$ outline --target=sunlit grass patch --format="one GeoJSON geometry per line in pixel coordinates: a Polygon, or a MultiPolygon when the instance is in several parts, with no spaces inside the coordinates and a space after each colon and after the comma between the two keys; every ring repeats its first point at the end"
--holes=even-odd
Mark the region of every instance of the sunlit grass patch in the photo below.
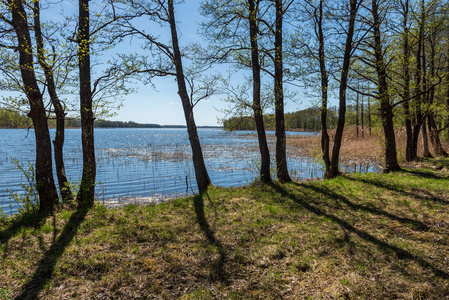
{"type": "Polygon", "coordinates": [[[391,174],[354,174],[341,176],[333,180],[299,183],[264,185],[257,184],[239,188],[210,188],[204,195],[184,198],[157,205],[131,205],[110,210],[99,204],[86,213],[64,209],[34,226],[27,221],[12,228],[13,218],[0,224],[1,255],[0,298],[13,298],[20,294],[39,269],[45,266],[43,274],[52,274],[46,281],[35,279],[29,289],[37,292],[38,297],[44,299],[77,298],[121,298],[246,299],[250,298],[279,299],[331,299],[346,298],[353,299],[390,298],[411,299],[420,298],[443,299],[449,296],[449,221],[449,180],[446,173],[440,170],[414,168],[391,174]]]}

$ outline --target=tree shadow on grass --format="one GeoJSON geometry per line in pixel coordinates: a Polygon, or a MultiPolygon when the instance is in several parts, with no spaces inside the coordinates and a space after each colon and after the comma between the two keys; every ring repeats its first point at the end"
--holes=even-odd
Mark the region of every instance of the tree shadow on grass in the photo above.
{"type": "Polygon", "coordinates": [[[366,205],[353,203],[348,198],[341,195],[326,188],[321,188],[311,185],[300,185],[305,188],[310,189],[317,193],[323,194],[328,197],[344,203],[349,207],[354,210],[359,210],[367,212],[376,215],[380,216],[384,216],[392,220],[394,220],[406,225],[411,224],[415,230],[428,231],[429,227],[424,223],[420,221],[413,219],[405,217],[401,217],[397,216],[379,208],[371,207],[366,205]]]}
{"type": "Polygon", "coordinates": [[[315,214],[329,219],[338,224],[344,229],[377,246],[384,252],[392,252],[396,255],[398,259],[405,259],[414,261],[424,268],[432,271],[437,276],[444,279],[449,279],[449,274],[445,271],[438,268],[425,259],[406,250],[383,241],[372,235],[355,227],[346,221],[334,215],[324,211],[317,207],[307,202],[278,185],[274,185],[274,188],[281,194],[289,198],[302,207],[315,214]]]}
{"type": "Polygon", "coordinates": [[[434,171],[425,171],[417,169],[402,169],[401,172],[407,173],[414,176],[422,178],[440,180],[447,180],[448,178],[448,177],[436,175],[434,171]]]}
{"type": "MultiPolygon", "coordinates": [[[[405,189],[400,187],[396,184],[389,184],[379,180],[373,180],[362,178],[357,178],[357,179],[350,176],[343,176],[347,179],[353,181],[358,181],[367,184],[386,189],[392,191],[398,192],[410,197],[415,198],[424,198],[422,194],[420,194],[414,193],[410,191],[406,191],[405,189]]],[[[420,189],[420,193],[424,193],[429,197],[426,197],[426,200],[430,200],[435,202],[441,204],[449,205],[449,201],[443,198],[437,196],[429,192],[424,191],[420,189]]],[[[414,174],[413,172],[410,173],[414,174]]]]}
{"type": "Polygon", "coordinates": [[[422,157],[417,159],[418,162],[421,162],[425,164],[423,167],[423,168],[435,170],[435,168],[438,169],[449,168],[449,159],[447,158],[442,157],[440,158],[424,158],[422,157]]]}
{"type": "Polygon", "coordinates": [[[37,269],[22,289],[21,293],[14,299],[37,299],[39,293],[51,278],[58,260],[63,254],[65,250],[76,234],[80,225],[84,220],[89,210],[80,208],[75,212],[73,213],[57,239],[51,246],[50,249],[45,252],[43,258],[39,261],[37,269]]]}
{"type": "Polygon", "coordinates": [[[206,218],[204,210],[204,196],[210,199],[206,191],[205,193],[195,196],[193,200],[194,202],[194,207],[196,215],[200,228],[203,232],[208,240],[209,244],[215,246],[218,251],[219,257],[218,261],[215,262],[213,266],[214,277],[223,283],[228,284],[228,281],[226,272],[224,269],[225,264],[227,259],[225,250],[221,242],[217,239],[206,218]]]}
{"type": "Polygon", "coordinates": [[[0,232],[0,244],[4,244],[4,252],[3,256],[6,257],[8,252],[8,244],[9,240],[18,234],[23,228],[27,228],[38,229],[44,224],[48,214],[40,213],[24,213],[14,217],[9,226],[5,229],[0,232]]]}

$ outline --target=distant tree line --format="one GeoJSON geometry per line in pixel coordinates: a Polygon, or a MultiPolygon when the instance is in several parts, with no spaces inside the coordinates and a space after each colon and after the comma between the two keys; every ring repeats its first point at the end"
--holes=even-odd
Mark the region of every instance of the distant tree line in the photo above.
{"type": "MultiPolygon", "coordinates": [[[[0,128],[24,128],[33,127],[31,119],[26,115],[15,111],[0,109],[0,128]]],[[[170,125],[148,124],[144,124],[131,121],[127,122],[119,121],[112,121],[99,119],[94,121],[94,127],[97,128],[185,128],[185,125],[170,125]]],[[[65,127],[70,128],[81,128],[81,120],[77,118],[71,119],[65,119],[65,127]]],[[[49,127],[56,127],[56,119],[52,117],[47,120],[47,122],[49,127]]],[[[197,126],[200,128],[217,128],[214,126],[197,126]]]]}
{"type": "MultiPolygon", "coordinates": [[[[286,130],[321,131],[321,112],[320,108],[313,107],[285,114],[285,126],[286,130]]],[[[375,116],[372,115],[372,111],[359,105],[347,105],[347,114],[346,125],[356,125],[358,129],[371,128],[373,121],[377,119],[377,110],[374,110],[375,116]]],[[[250,116],[241,116],[239,117],[233,117],[223,120],[223,125],[225,130],[256,130],[255,120],[250,116]]],[[[335,128],[338,118],[338,107],[332,107],[328,109],[327,121],[330,128],[335,128]]],[[[264,119],[265,129],[275,129],[275,114],[265,114],[264,119]]]]}
{"type": "MultiPolygon", "coordinates": [[[[113,121],[103,120],[99,119],[94,121],[94,127],[97,128],[161,128],[162,126],[158,124],[143,124],[131,121],[127,122],[117,121],[113,121]]],[[[80,119],[69,119],[71,120],[66,120],[66,126],[69,127],[81,127],[81,123],[80,119]]]]}
{"type": "MultiPolygon", "coordinates": [[[[285,114],[285,130],[291,130],[318,131],[320,130],[320,110],[317,108],[309,108],[299,111],[285,114]]],[[[253,117],[249,116],[242,116],[238,117],[233,117],[223,120],[224,129],[231,131],[234,130],[256,130],[256,125],[253,117]]],[[[267,130],[275,128],[275,114],[264,114],[264,125],[267,130]]],[[[329,123],[335,122],[336,119],[334,114],[330,113],[329,116],[329,123]]]]}
{"type": "Polygon", "coordinates": [[[28,116],[25,115],[17,112],[6,110],[0,110],[0,127],[3,128],[22,128],[29,127],[32,123],[28,116]]]}

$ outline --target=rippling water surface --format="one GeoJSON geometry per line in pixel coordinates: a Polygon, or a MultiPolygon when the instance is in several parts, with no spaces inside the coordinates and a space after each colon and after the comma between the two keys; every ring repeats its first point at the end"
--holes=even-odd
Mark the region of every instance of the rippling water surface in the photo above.
{"type": "MultiPolygon", "coordinates": [[[[107,204],[124,201],[128,198],[135,198],[156,200],[195,193],[196,186],[189,142],[186,129],[153,129],[111,128],[109,129],[95,129],[95,137],[97,168],[97,198],[107,204]]],[[[251,182],[257,177],[259,157],[257,138],[253,132],[240,132],[228,133],[220,129],[199,129],[199,134],[208,171],[214,185],[227,187],[243,185],[251,182]]],[[[0,129],[0,205],[7,214],[16,212],[16,205],[11,201],[8,189],[18,193],[22,192],[20,183],[25,183],[26,179],[22,172],[15,167],[12,161],[17,160],[26,165],[28,161],[33,162],[35,158],[34,141],[34,132],[23,129],[0,129]]],[[[64,148],[64,154],[67,177],[74,182],[79,180],[82,170],[81,133],[80,129],[67,129],[64,148]]],[[[323,176],[322,166],[309,157],[304,156],[295,149],[288,149],[288,164],[292,177],[296,180],[323,176]]],[[[273,153],[274,139],[270,139],[269,143],[273,153]]],[[[287,134],[311,134],[309,133],[296,133],[291,132],[287,134]]],[[[50,133],[54,136],[54,129],[50,133]]]]}

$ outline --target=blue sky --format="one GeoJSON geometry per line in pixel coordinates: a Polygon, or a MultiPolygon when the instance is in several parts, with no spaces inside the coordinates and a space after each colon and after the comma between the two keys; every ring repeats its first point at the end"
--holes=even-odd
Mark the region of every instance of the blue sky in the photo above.
{"type": "MultiPolygon", "coordinates": [[[[180,98],[177,93],[177,85],[173,77],[157,78],[153,81],[155,87],[136,81],[137,92],[123,97],[122,108],[116,111],[116,115],[107,119],[122,121],[132,121],[142,123],[152,123],[164,125],[185,125],[185,120],[180,98]]],[[[204,45],[206,43],[198,32],[199,24],[203,18],[198,11],[199,1],[193,0],[188,0],[183,3],[175,6],[175,12],[178,29],[178,33],[181,47],[188,45],[189,43],[198,42],[204,45]]],[[[221,100],[226,95],[216,95],[202,101],[196,105],[194,111],[196,122],[198,126],[210,125],[214,126],[221,125],[220,121],[225,115],[222,111],[229,105],[221,100]]],[[[76,19],[78,14],[78,1],[62,1],[48,10],[42,8],[42,21],[50,19],[56,22],[63,19],[62,15],[71,15],[76,19]]],[[[116,52],[124,53],[133,51],[141,51],[137,43],[131,43],[127,42],[117,46],[115,50],[109,51],[98,56],[100,60],[106,62],[116,52]]],[[[293,102],[286,98],[285,112],[291,112],[311,106],[311,100],[303,96],[299,101],[293,102]]],[[[142,24],[147,32],[153,30],[165,40],[169,41],[169,32],[168,28],[163,29],[153,23],[149,22],[146,24],[142,24]]],[[[225,72],[229,65],[216,67],[214,71],[225,72]]],[[[67,97],[77,101],[79,96],[75,94],[67,97]]],[[[238,82],[243,77],[242,73],[236,75],[238,82]]],[[[94,66],[92,80],[97,77],[94,66]]],[[[42,1],[44,7],[46,2],[42,1]]],[[[4,96],[10,93],[3,93],[4,96]]]]}
{"type": "MultiPolygon", "coordinates": [[[[111,120],[128,121],[133,121],[141,123],[154,123],[164,125],[173,124],[184,125],[185,121],[181,101],[177,93],[177,86],[174,78],[167,77],[154,80],[156,89],[150,86],[146,86],[141,83],[137,84],[138,88],[138,92],[131,95],[124,96],[123,106],[111,120]]],[[[198,12],[199,1],[188,1],[175,7],[176,18],[181,47],[193,42],[205,43],[198,31],[198,24],[203,17],[198,12]]],[[[221,125],[218,121],[226,115],[221,111],[229,105],[220,100],[225,95],[216,95],[196,105],[194,111],[196,122],[198,126],[211,125],[221,125]]],[[[302,99],[304,103],[298,102],[292,102],[287,99],[285,108],[287,112],[292,112],[310,106],[309,99],[302,99]]],[[[225,71],[228,66],[222,66],[215,69],[225,71]]],[[[160,30],[158,27],[154,30],[160,30]]]]}

